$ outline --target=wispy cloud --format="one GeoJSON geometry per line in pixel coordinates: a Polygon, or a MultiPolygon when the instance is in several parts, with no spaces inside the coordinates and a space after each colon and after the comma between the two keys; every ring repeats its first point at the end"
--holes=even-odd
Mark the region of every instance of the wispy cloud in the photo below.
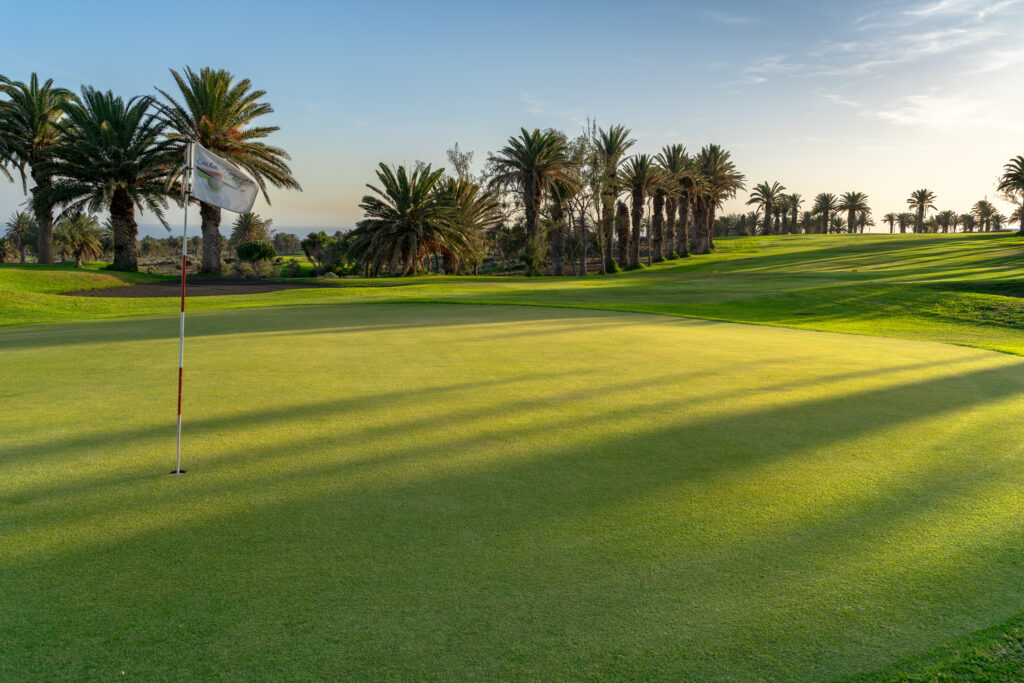
{"type": "Polygon", "coordinates": [[[581,125],[585,119],[585,113],[580,109],[556,107],[552,105],[547,101],[539,98],[532,93],[524,91],[520,93],[520,99],[526,112],[533,115],[544,116],[559,119],[570,122],[574,125],[581,125]]]}
{"type": "Polygon", "coordinates": [[[923,5],[919,5],[904,11],[906,15],[914,17],[935,17],[946,15],[973,16],[980,20],[1018,3],[1021,0],[998,0],[994,3],[990,0],[942,0],[934,2],[923,5]]]}

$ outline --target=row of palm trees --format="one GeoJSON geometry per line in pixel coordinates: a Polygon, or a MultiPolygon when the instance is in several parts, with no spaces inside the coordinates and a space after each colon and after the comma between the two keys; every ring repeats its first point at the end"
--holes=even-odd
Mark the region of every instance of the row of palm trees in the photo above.
{"type": "MultiPolygon", "coordinates": [[[[197,72],[186,67],[182,73],[170,70],[178,93],[157,89],[158,96],[119,97],[84,85],[78,95],[32,74],[28,82],[17,82],[0,75],[0,172],[12,180],[17,173],[29,198],[37,235],[36,251],[39,262],[52,264],[54,211],[63,216],[108,212],[114,233],[114,269],[138,270],[136,210],[152,212],[165,226],[164,213],[170,201],[181,201],[185,143],[191,139],[243,168],[257,183],[269,204],[268,184],[278,188],[301,189],[288,167],[288,153],[263,141],[278,127],[252,124],[273,111],[262,90],[255,90],[248,79],[237,79],[227,71],[204,68],[197,72]]],[[[221,209],[198,201],[202,222],[203,250],[202,271],[220,273],[223,238],[220,233],[221,209]]]]}
{"type": "Polygon", "coordinates": [[[591,125],[585,133],[572,141],[561,131],[523,129],[501,149],[488,157],[488,167],[481,178],[451,177],[426,165],[411,169],[381,164],[376,173],[379,182],[360,204],[367,217],[356,225],[349,254],[364,263],[368,275],[388,270],[405,274],[416,273],[435,255],[443,259],[445,272],[473,271],[480,262],[485,231],[499,230],[520,215],[526,232],[523,256],[529,272],[537,272],[548,258],[552,275],[563,275],[567,234],[573,234],[575,244],[581,244],[579,274],[586,273],[589,236],[598,238],[601,273],[641,267],[639,253],[646,203],[652,204],[650,249],[662,260],[711,251],[716,210],[744,187],[744,176],[737,170],[728,151],[712,143],[691,157],[681,145],[668,145],[658,155],[626,154],[635,142],[626,127],[617,124],[606,129],[591,125]]]}

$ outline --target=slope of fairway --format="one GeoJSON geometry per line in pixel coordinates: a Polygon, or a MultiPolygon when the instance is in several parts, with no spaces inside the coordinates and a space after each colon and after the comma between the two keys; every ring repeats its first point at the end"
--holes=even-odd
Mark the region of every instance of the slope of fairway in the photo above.
{"type": "MultiPolygon", "coordinates": [[[[811,235],[720,239],[717,253],[658,264],[644,272],[582,278],[440,277],[349,279],[334,281],[337,287],[253,295],[195,298],[189,305],[191,311],[303,304],[426,302],[523,304],[639,312],[839,332],[939,341],[1024,355],[1024,239],[1012,234],[933,235],[811,235]]],[[[174,297],[159,299],[80,298],[56,295],[57,277],[67,290],[123,284],[112,274],[85,271],[82,284],[73,284],[72,268],[0,264],[0,325],[170,313],[178,309],[174,297]]]]}
{"type": "Polygon", "coordinates": [[[880,669],[1024,612],[1024,528],[1024,360],[957,346],[619,313],[491,306],[365,305],[284,307],[193,314],[189,322],[184,477],[172,478],[178,320],[169,316],[0,329],[0,469],[0,679],[139,678],[567,679],[818,680],[880,669]]]}

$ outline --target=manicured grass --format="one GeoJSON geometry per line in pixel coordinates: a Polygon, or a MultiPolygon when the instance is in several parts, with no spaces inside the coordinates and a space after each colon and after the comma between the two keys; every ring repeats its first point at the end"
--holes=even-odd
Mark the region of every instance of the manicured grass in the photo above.
{"type": "Polygon", "coordinates": [[[9,327],[0,331],[0,423],[4,431],[0,458],[0,679],[160,678],[503,679],[820,680],[882,670],[1024,612],[1021,516],[1024,510],[1024,359],[958,346],[621,313],[527,307],[369,305],[299,306],[194,313],[188,320],[185,477],[172,478],[178,321],[172,316],[9,327]]]}
{"type": "MultiPolygon", "coordinates": [[[[507,303],[631,311],[799,328],[948,342],[1024,355],[1024,297],[1007,295],[1024,293],[1016,283],[1024,279],[1024,239],[1011,234],[906,235],[788,236],[765,238],[731,238],[719,240],[719,253],[657,264],[641,272],[583,278],[441,277],[336,280],[337,289],[295,290],[264,295],[196,298],[190,304],[191,311],[301,304],[409,302],[507,303]]],[[[53,289],[7,292],[6,283],[13,278],[29,280],[45,270],[0,265],[0,324],[9,324],[170,313],[177,309],[175,299],[150,300],[90,298],[86,300],[55,296],[53,289]]],[[[57,268],[63,275],[72,269],[57,268]]]]}

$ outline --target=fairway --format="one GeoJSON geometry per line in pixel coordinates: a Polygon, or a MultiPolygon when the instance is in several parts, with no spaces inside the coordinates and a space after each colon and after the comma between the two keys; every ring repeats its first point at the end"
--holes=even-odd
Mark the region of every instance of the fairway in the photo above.
{"type": "Polygon", "coordinates": [[[615,312],[464,304],[365,303],[207,311],[189,315],[183,477],[173,477],[177,317],[156,316],[0,328],[0,427],[0,645],[0,679],[110,678],[299,679],[505,679],[820,680],[873,671],[1024,612],[1024,528],[1024,358],[936,343],[615,312]]]}

